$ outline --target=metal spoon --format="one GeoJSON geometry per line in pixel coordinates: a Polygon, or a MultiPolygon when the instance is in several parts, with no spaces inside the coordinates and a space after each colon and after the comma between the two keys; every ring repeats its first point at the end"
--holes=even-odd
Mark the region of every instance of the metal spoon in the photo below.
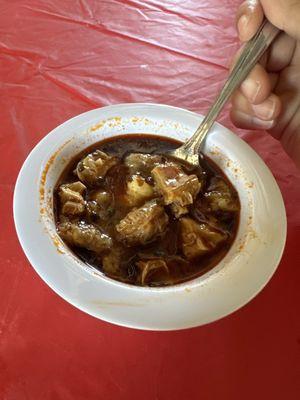
{"type": "Polygon", "coordinates": [[[210,130],[219,114],[222,109],[233,93],[240,85],[248,75],[276,37],[281,31],[266,20],[264,20],[257,34],[245,45],[222,90],[209,111],[196,131],[193,136],[189,139],[180,147],[167,153],[169,156],[177,158],[195,166],[199,166],[199,156],[204,144],[206,136],[210,130]]]}

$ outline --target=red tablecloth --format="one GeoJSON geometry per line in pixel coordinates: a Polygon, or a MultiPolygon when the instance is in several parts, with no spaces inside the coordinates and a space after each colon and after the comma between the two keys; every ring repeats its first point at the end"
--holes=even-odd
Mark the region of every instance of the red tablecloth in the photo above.
{"type": "MultiPolygon", "coordinates": [[[[69,118],[93,108],[120,102],[153,102],[170,104],[205,113],[226,74],[230,59],[238,46],[234,25],[234,14],[239,0],[81,0],[0,0],[0,133],[1,137],[0,202],[1,223],[0,234],[1,259],[0,296],[0,400],[46,400],[141,399],[145,400],[242,399],[296,400],[300,398],[300,208],[299,173],[277,143],[265,133],[237,131],[262,157],[272,170],[283,192],[288,216],[288,241],[282,262],[273,279],[260,295],[248,305],[231,316],[208,326],[186,331],[163,333],[138,331],[117,327],[92,318],[69,305],[48,288],[29,265],[18,243],[13,225],[12,202],[15,179],[24,159],[37,142],[54,127],[69,118]]],[[[226,109],[219,120],[232,129],[226,109]]]]}

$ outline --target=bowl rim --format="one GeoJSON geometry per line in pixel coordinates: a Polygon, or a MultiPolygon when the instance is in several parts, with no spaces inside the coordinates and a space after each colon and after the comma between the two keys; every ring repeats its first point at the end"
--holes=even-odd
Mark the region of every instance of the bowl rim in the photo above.
{"type": "MultiPolygon", "coordinates": [[[[99,318],[99,315],[96,315],[80,305],[80,302],[75,302],[65,296],[57,287],[53,287],[46,278],[36,267],[34,257],[32,257],[31,251],[23,237],[20,218],[20,186],[24,177],[25,166],[29,164],[31,159],[47,141],[51,135],[53,136],[57,132],[65,128],[67,124],[79,121],[83,118],[92,117],[92,114],[102,113],[108,111],[113,112],[122,108],[133,110],[138,113],[139,108],[146,108],[154,110],[171,110],[177,113],[180,112],[198,119],[202,117],[194,112],[171,106],[151,103],[125,103],[105,107],[89,111],[76,116],[58,126],[54,129],[39,142],[30,153],[26,159],[21,169],[18,177],[16,183],[14,195],[14,203],[13,207],[15,224],[18,237],[22,247],[28,259],[36,271],[41,277],[53,290],[70,303],[83,311],[99,318]]],[[[117,287],[126,286],[127,290],[134,290],[142,293],[147,292],[156,294],[181,292],[191,287],[198,287],[198,278],[193,279],[176,285],[164,287],[139,287],[120,282],[101,274],[101,276],[97,275],[97,279],[105,280],[109,280],[109,284],[117,287]]],[[[256,287],[256,291],[253,291],[252,296],[248,296],[247,300],[233,308],[223,316],[227,315],[241,307],[249,301],[268,283],[275,271],[280,261],[283,252],[286,239],[286,218],[283,201],[281,196],[284,214],[282,221],[283,234],[281,244],[282,242],[281,250],[278,254],[277,261],[275,262],[273,271],[264,282],[256,287]]],[[[123,323],[112,318],[112,319],[101,317],[101,319],[124,326],[145,329],[154,329],[147,325],[143,326],[142,322],[139,326],[136,324],[123,323]]],[[[203,281],[213,274],[208,274],[216,268],[215,267],[199,278],[203,281]]],[[[183,329],[198,325],[191,324],[189,325],[185,324],[185,326],[173,329],[183,329]]],[[[231,135],[236,136],[217,122],[216,126],[231,133],[231,135]]],[[[265,169],[271,174],[267,166],[262,162],[265,169]]],[[[155,327],[158,330],[166,330],[163,328],[155,327]]]]}

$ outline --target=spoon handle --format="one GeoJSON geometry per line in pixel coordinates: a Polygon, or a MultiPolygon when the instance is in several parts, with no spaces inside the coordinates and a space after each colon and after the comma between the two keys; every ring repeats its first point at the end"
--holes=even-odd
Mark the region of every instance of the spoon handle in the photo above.
{"type": "Polygon", "coordinates": [[[201,148],[206,135],[214,123],[220,112],[233,93],[242,83],[270,45],[279,33],[281,31],[266,20],[264,20],[259,30],[256,34],[244,47],[235,65],[230,73],[228,78],[221,92],[215,101],[213,105],[193,136],[183,145],[185,151],[191,154],[198,154],[201,148]]]}

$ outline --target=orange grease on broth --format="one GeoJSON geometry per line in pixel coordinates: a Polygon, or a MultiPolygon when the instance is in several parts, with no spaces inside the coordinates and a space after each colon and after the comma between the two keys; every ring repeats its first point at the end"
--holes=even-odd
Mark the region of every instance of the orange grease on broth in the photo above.
{"type": "Polygon", "coordinates": [[[56,158],[58,154],[72,139],[67,140],[63,145],[58,148],[48,160],[42,173],[39,190],[40,196],[40,201],[43,201],[45,197],[45,186],[47,175],[51,166],[56,158]]]}
{"type": "Polygon", "coordinates": [[[66,253],[60,249],[61,244],[60,240],[56,237],[52,237],[53,244],[55,245],[56,249],[59,252],[57,253],[64,254],[66,253]]]}

